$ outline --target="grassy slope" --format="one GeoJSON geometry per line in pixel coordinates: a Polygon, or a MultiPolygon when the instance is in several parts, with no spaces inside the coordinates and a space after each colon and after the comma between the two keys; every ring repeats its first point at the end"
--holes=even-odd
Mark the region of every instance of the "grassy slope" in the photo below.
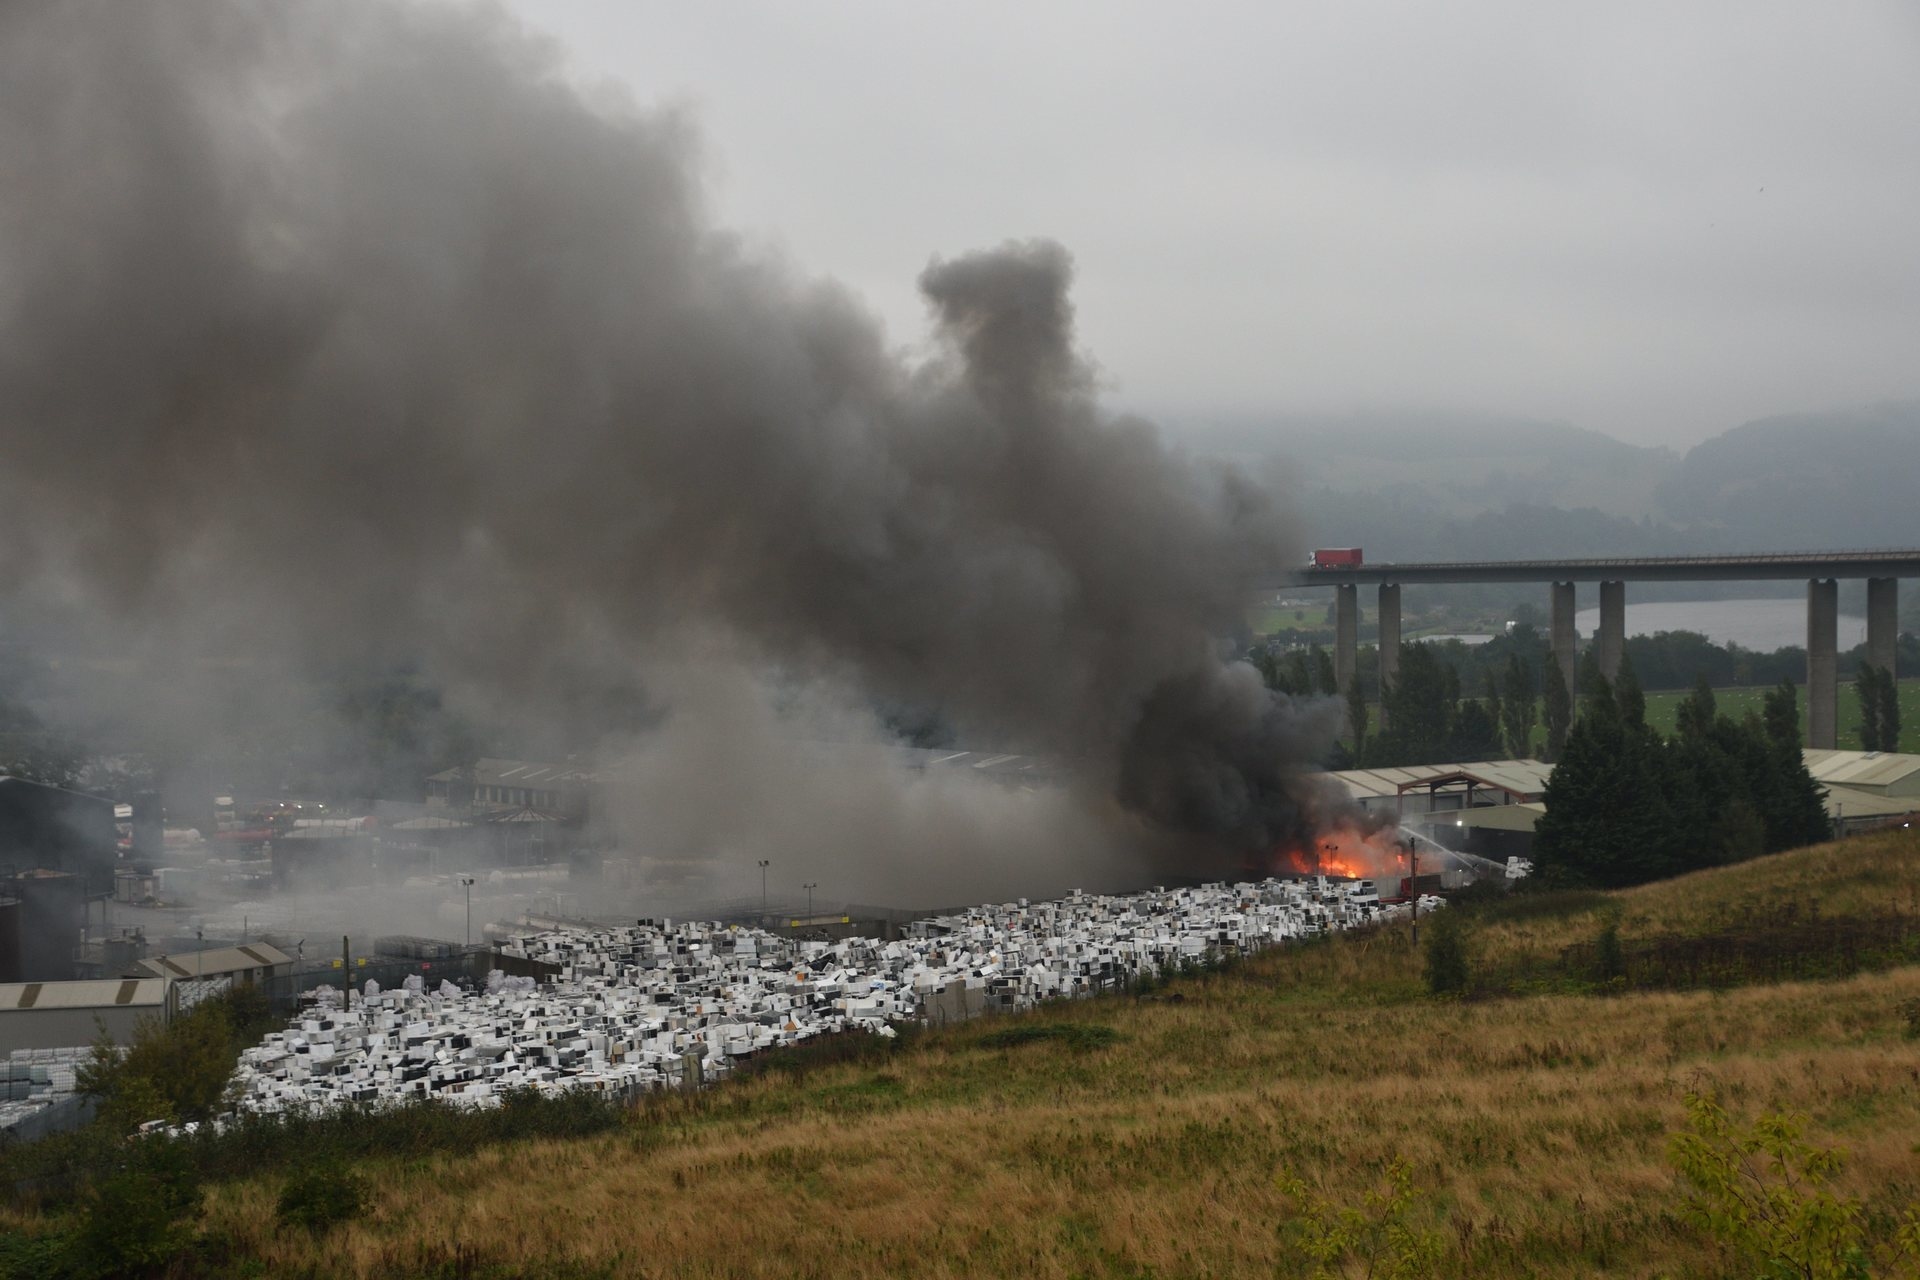
{"type": "MultiPolygon", "coordinates": [[[[1842,1187],[1882,1216],[1920,1199],[1920,1042],[1905,1037],[1901,1003],[1920,999],[1920,967],[1815,984],[1602,998],[1569,994],[1459,1004],[1425,999],[1402,931],[1268,954],[1231,973],[1185,981],[1180,1002],[1115,998],[1044,1009],[1025,1018],[1112,1026],[1124,1039],[1095,1050],[1049,1042],[998,1050],[982,1043],[1005,1019],[926,1036],[888,1059],[736,1082],[694,1101],[672,1100],[613,1136],[501,1147],[452,1158],[373,1166],[378,1206],[364,1219],[316,1240],[274,1225],[275,1178],[214,1188],[208,1225],[268,1275],[414,1275],[475,1263],[475,1274],[632,1274],[706,1276],[1008,1276],[1306,1274],[1278,1231],[1291,1209],[1274,1178],[1287,1169],[1355,1204],[1387,1157],[1409,1159],[1422,1194],[1420,1217],[1447,1236],[1451,1258],[1477,1276],[1718,1275],[1713,1248],[1677,1217],[1675,1182],[1662,1157],[1688,1087],[1715,1085],[1738,1114],[1784,1106],[1808,1113],[1814,1137],[1851,1151],[1842,1187]]],[[[1817,848],[1615,895],[1625,934],[1705,927],[1721,912],[1788,894],[1816,898],[1827,913],[1920,901],[1920,838],[1907,832],[1817,848]]],[[[1480,926],[1472,942],[1484,962],[1513,963],[1592,936],[1598,920],[1586,898],[1562,916],[1480,926]]]]}

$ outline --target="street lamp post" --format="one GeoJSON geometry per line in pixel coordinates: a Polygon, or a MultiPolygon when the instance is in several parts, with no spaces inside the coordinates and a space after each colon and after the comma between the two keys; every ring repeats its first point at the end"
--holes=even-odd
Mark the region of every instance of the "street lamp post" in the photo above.
{"type": "Polygon", "coordinates": [[[762,912],[763,918],[768,914],[769,906],[767,880],[768,869],[770,864],[768,859],[759,859],[757,864],[762,873],[762,881],[763,895],[762,912]]]}
{"type": "Polygon", "coordinates": [[[818,887],[816,882],[807,882],[804,886],[808,893],[808,915],[810,924],[814,914],[814,890],[818,887]]]}
{"type": "Polygon", "coordinates": [[[1410,879],[1409,884],[1409,894],[1412,903],[1411,926],[1411,941],[1417,949],[1418,943],[1418,918],[1419,902],[1417,844],[1409,839],[1408,848],[1410,879]]]}
{"type": "Polygon", "coordinates": [[[466,913],[465,934],[465,942],[466,946],[471,946],[471,889],[474,883],[474,876],[462,874],[458,877],[465,893],[465,909],[466,913]]]}

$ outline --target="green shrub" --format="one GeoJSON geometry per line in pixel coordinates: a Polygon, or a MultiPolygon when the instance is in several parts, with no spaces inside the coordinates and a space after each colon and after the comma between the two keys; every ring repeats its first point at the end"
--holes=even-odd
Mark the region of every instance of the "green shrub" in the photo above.
{"type": "Polygon", "coordinates": [[[1859,1201],[1838,1196],[1828,1186],[1843,1166],[1843,1152],[1811,1146],[1803,1140],[1804,1118],[1774,1113],[1763,1114],[1748,1127],[1733,1122],[1712,1093],[1687,1094],[1688,1128],[1669,1138],[1669,1160],[1687,1183],[1687,1215],[1719,1240],[1736,1257],[1742,1273],[1767,1279],[1793,1277],[1809,1280],[1863,1280],[1870,1275],[1859,1201]]]}
{"type": "Polygon", "coordinates": [[[1424,1280],[1438,1272],[1445,1253],[1445,1241],[1439,1232],[1419,1226],[1414,1220],[1420,1205],[1407,1161],[1396,1158],[1381,1170],[1384,1186],[1366,1193],[1359,1205],[1336,1203],[1319,1194],[1297,1175],[1282,1175],[1278,1180],[1280,1190],[1295,1201],[1296,1213],[1283,1228],[1291,1243],[1314,1264],[1315,1279],[1358,1275],[1388,1280],[1424,1280]]]}
{"type": "Polygon", "coordinates": [[[1463,926],[1457,913],[1451,909],[1443,909],[1429,916],[1425,944],[1425,982],[1430,993],[1439,995],[1464,993],[1470,980],[1467,950],[1463,926]]]}
{"type": "Polygon", "coordinates": [[[91,1185],[70,1251],[73,1275],[92,1277],[139,1276],[156,1272],[191,1250],[201,1199],[200,1179],[191,1157],[181,1146],[163,1141],[135,1141],[126,1148],[125,1165],[91,1185]]]}
{"type": "Polygon", "coordinates": [[[1624,979],[1626,970],[1624,954],[1619,934],[1619,921],[1617,912],[1609,912],[1604,916],[1595,944],[1594,980],[1604,986],[1624,979]]]}
{"type": "Polygon", "coordinates": [[[1920,998],[1911,998],[1902,1002],[1898,1007],[1904,1019],[1906,1037],[1910,1039],[1920,1039],[1920,998]]]}
{"type": "Polygon", "coordinates": [[[397,1106],[294,1110],[268,1115],[241,1113],[219,1126],[204,1126],[193,1134],[150,1136],[130,1143],[107,1125],[96,1124],[31,1143],[0,1144],[0,1192],[43,1209],[57,1209],[84,1201],[94,1186],[124,1169],[129,1149],[177,1151],[208,1180],[242,1178],[308,1164],[350,1163],[369,1158],[407,1159],[531,1138],[571,1138],[606,1132],[618,1126],[630,1110],[622,1100],[584,1091],[555,1093],[521,1090],[504,1093],[501,1107],[466,1108],[424,1097],[397,1106]]]}
{"type": "Polygon", "coordinates": [[[263,996],[252,987],[240,987],[222,996],[201,1001],[189,1011],[164,1024],[157,1019],[142,1020],[128,1045],[118,1046],[101,1026],[92,1057],[79,1071],[79,1090],[99,1099],[102,1121],[124,1133],[150,1120],[206,1120],[220,1109],[239,1051],[274,1023],[263,996]]]}
{"type": "Polygon", "coordinates": [[[71,1275],[72,1241],[68,1235],[58,1231],[36,1234],[0,1229],[0,1280],[50,1280],[71,1275]]]}
{"type": "Polygon", "coordinates": [[[339,1164],[327,1163],[310,1166],[296,1173],[284,1186],[277,1203],[276,1213],[280,1222],[319,1234],[333,1226],[363,1213],[369,1203],[369,1190],[365,1179],[339,1164]]]}

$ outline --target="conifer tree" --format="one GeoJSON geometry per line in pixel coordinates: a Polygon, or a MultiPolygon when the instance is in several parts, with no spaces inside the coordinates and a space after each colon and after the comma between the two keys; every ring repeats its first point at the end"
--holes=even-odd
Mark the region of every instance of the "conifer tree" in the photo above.
{"type": "Polygon", "coordinates": [[[1880,712],[1882,704],[1878,669],[1870,664],[1862,663],[1855,678],[1855,690],[1859,703],[1861,715],[1860,737],[1862,749],[1870,752],[1883,750],[1880,712]]]}
{"type": "Polygon", "coordinates": [[[1603,887],[1631,885],[1674,873],[1683,868],[1682,842],[1667,800],[1667,775],[1658,734],[1622,714],[1620,700],[1590,653],[1582,671],[1583,711],[1569,733],[1562,757],[1551,775],[1544,796],[1547,811],[1536,829],[1536,851],[1543,862],[1560,868],[1572,878],[1603,887]]]}
{"type": "Polygon", "coordinates": [[[1623,721],[1630,727],[1642,729],[1646,727],[1646,704],[1645,697],[1630,660],[1623,656],[1619,670],[1613,682],[1615,702],[1623,721]]]}
{"type": "Polygon", "coordinates": [[[1749,773],[1754,782],[1754,798],[1765,824],[1767,850],[1773,852],[1820,841],[1832,835],[1826,812],[1823,792],[1808,770],[1801,749],[1801,734],[1795,690],[1791,680],[1785,680],[1764,698],[1764,733],[1755,735],[1755,755],[1749,760],[1749,773]]]}
{"type": "Polygon", "coordinates": [[[1702,739],[1713,730],[1717,717],[1717,703],[1711,686],[1706,676],[1700,675],[1694,689],[1678,708],[1676,725],[1679,736],[1684,740],[1692,741],[1702,739]]]}
{"type": "Polygon", "coordinates": [[[1509,657],[1502,683],[1501,725],[1508,753],[1516,759],[1532,756],[1532,735],[1536,717],[1534,680],[1530,666],[1516,653],[1509,657]]]}
{"type": "Polygon", "coordinates": [[[1880,673],[1880,684],[1879,723],[1882,745],[1881,750],[1895,752],[1900,750],[1901,726],[1898,683],[1891,669],[1881,668],[1880,673]]]}
{"type": "Polygon", "coordinates": [[[1332,697],[1340,695],[1334,663],[1326,651],[1317,645],[1311,647],[1309,657],[1313,667],[1314,691],[1323,696],[1332,697]]]}
{"type": "Polygon", "coordinates": [[[1563,670],[1559,662],[1551,659],[1546,663],[1543,684],[1543,716],[1546,733],[1545,753],[1549,760],[1556,761],[1561,758],[1570,729],[1573,716],[1571,692],[1567,686],[1563,670]]]}

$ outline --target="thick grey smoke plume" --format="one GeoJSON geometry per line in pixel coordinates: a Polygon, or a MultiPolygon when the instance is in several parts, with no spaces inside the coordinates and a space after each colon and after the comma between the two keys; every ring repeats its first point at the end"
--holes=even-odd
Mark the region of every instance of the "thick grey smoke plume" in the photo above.
{"type": "MultiPolygon", "coordinates": [[[[743,759],[760,759],[772,730],[807,733],[805,722],[739,710],[712,688],[833,689],[840,708],[876,702],[938,711],[965,741],[1080,760],[1083,780],[1154,831],[1230,851],[1258,846],[1297,822],[1292,775],[1324,745],[1331,719],[1269,696],[1250,669],[1220,658],[1252,576],[1293,560],[1285,524],[1269,497],[1238,476],[1172,455],[1145,424],[1107,416],[1073,340],[1068,253],[1040,240],[933,262],[921,279],[944,355],[918,368],[896,359],[855,299],[755,257],[708,223],[688,122],[570,84],[553,51],[492,10],[351,0],[265,5],[178,1],[152,5],[12,5],[0,10],[0,555],[10,582],[73,581],[169,643],[416,655],[463,688],[552,713],[554,688],[582,669],[640,671],[663,723],[633,747],[657,783],[678,744],[737,724],[743,759]]],[[[643,782],[647,821],[695,834],[724,799],[643,782]]],[[[1095,827],[1158,840],[1107,814],[1095,827]]]]}

